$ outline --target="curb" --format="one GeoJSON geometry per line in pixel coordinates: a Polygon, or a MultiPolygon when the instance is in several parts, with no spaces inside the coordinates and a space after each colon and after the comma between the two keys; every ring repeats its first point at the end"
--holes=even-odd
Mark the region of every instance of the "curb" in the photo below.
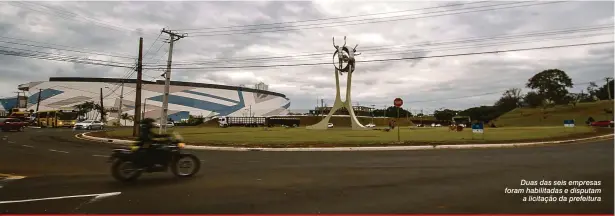
{"type": "MultiPolygon", "coordinates": [[[[517,143],[493,144],[463,144],[453,145],[449,144],[445,145],[432,145],[410,146],[371,147],[331,147],[309,148],[260,148],[238,147],[199,146],[190,145],[186,145],[185,149],[199,150],[222,151],[259,151],[282,152],[288,152],[292,151],[299,152],[322,151],[390,151],[413,150],[453,149],[465,149],[488,148],[512,148],[526,146],[556,144],[569,143],[590,140],[610,137],[613,138],[615,134],[608,134],[606,135],[568,140],[535,142],[517,143]]],[[[76,138],[85,140],[102,142],[123,145],[127,145],[137,143],[134,141],[117,139],[103,138],[88,136],[87,132],[75,135],[76,138]]]]}

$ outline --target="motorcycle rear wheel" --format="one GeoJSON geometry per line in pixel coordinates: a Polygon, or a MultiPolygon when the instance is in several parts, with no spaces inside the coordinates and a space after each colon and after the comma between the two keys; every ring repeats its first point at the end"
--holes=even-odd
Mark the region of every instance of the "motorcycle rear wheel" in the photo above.
{"type": "Polygon", "coordinates": [[[124,160],[119,160],[119,159],[114,161],[111,169],[112,173],[112,175],[116,180],[125,182],[130,181],[137,180],[135,179],[139,178],[142,173],[142,172],[133,162],[124,160]],[[127,173],[126,175],[126,170],[130,170],[128,175],[127,173]]]}
{"type": "Polygon", "coordinates": [[[196,174],[200,169],[200,161],[196,156],[189,154],[179,156],[176,160],[173,161],[171,168],[172,173],[176,176],[179,177],[190,177],[196,174]],[[182,169],[187,168],[191,170],[187,172],[186,172],[182,169]]]}

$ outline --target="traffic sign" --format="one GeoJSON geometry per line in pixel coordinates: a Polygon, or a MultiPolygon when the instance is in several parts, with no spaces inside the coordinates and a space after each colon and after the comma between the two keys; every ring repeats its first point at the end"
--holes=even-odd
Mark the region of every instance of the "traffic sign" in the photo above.
{"type": "Polygon", "coordinates": [[[400,98],[396,98],[394,101],[394,106],[399,107],[401,107],[403,104],[403,100],[400,98]]]}
{"type": "Polygon", "coordinates": [[[564,120],[564,127],[575,127],[575,124],[574,120],[564,120]]]}
{"type": "Polygon", "coordinates": [[[480,133],[480,134],[484,133],[484,127],[483,123],[476,123],[471,125],[472,129],[472,132],[475,133],[480,133]]]}

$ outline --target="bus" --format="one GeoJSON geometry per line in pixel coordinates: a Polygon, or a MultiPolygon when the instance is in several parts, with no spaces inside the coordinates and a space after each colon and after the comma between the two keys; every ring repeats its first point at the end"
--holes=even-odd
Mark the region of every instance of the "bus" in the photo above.
{"type": "Polygon", "coordinates": [[[73,127],[77,121],[78,115],[76,111],[72,110],[52,110],[50,111],[40,111],[36,113],[36,122],[38,126],[45,127],[73,127]]]}

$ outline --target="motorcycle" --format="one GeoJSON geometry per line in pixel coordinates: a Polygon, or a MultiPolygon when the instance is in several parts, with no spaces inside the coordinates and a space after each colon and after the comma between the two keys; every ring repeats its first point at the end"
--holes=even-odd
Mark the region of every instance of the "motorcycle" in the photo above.
{"type": "Polygon", "coordinates": [[[140,147],[134,146],[127,148],[118,148],[114,149],[108,161],[111,165],[111,171],[112,175],[116,180],[125,182],[135,180],[139,178],[143,172],[151,173],[154,172],[167,172],[169,168],[174,175],[178,177],[190,177],[196,174],[200,168],[200,160],[195,156],[191,154],[182,152],[181,149],[185,147],[185,143],[183,143],[180,135],[175,133],[168,137],[165,143],[161,144],[153,144],[149,147],[151,150],[140,151],[140,147]],[[157,160],[155,161],[146,159],[148,156],[157,160]],[[149,154],[157,154],[155,155],[147,155],[149,154]]]}

